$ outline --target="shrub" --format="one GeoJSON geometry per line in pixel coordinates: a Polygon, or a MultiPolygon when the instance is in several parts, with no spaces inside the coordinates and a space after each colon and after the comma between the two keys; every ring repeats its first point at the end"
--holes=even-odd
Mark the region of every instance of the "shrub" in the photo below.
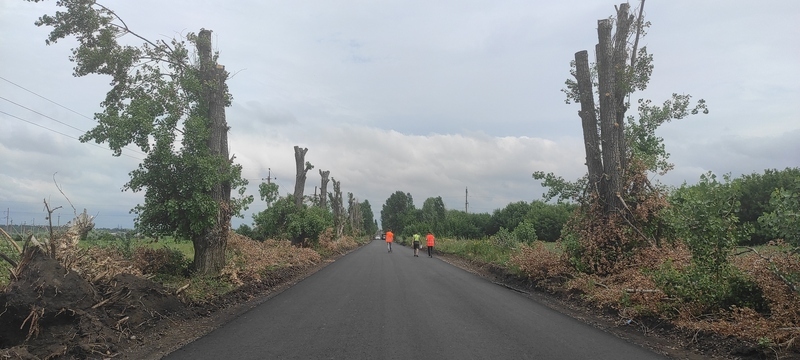
{"type": "Polygon", "coordinates": [[[543,242],[539,241],[535,241],[532,245],[521,245],[518,251],[511,256],[509,263],[514,266],[524,275],[533,280],[543,280],[549,277],[567,272],[567,269],[559,254],[550,250],[545,247],[543,242]]]}
{"type": "Polygon", "coordinates": [[[185,275],[189,266],[189,262],[183,253],[179,250],[166,247],[155,249],[144,247],[139,247],[133,251],[132,257],[135,264],[144,274],[182,275],[185,275]]]}
{"type": "Polygon", "coordinates": [[[518,241],[526,243],[532,243],[538,239],[536,230],[531,220],[526,219],[521,222],[513,231],[513,235],[518,241]]]}

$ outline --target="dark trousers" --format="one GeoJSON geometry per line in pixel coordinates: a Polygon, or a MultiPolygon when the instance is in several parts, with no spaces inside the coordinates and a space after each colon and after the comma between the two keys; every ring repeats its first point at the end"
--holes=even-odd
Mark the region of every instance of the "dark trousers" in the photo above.
{"type": "Polygon", "coordinates": [[[429,257],[432,257],[434,247],[433,246],[429,246],[428,245],[427,250],[429,257]]]}

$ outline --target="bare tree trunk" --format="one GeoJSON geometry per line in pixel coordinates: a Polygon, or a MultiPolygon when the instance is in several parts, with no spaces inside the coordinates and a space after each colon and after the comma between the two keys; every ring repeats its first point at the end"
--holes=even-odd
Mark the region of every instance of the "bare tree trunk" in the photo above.
{"type": "Polygon", "coordinates": [[[625,98],[630,92],[631,87],[627,69],[627,42],[634,19],[633,15],[628,14],[630,6],[628,3],[621,3],[617,10],[617,20],[612,61],[614,74],[614,80],[613,84],[615,89],[614,98],[616,102],[615,107],[615,129],[617,133],[616,137],[619,139],[617,146],[620,157],[620,171],[621,177],[624,177],[624,173],[627,168],[627,146],[624,133],[625,117],[627,109],[625,98]]]}
{"type": "Polygon", "coordinates": [[[330,195],[331,205],[334,221],[334,227],[335,235],[337,239],[341,237],[343,233],[345,223],[343,202],[341,190],[340,186],[340,182],[335,180],[335,178],[332,178],[334,192],[330,195]]]}
{"type": "Polygon", "coordinates": [[[330,171],[322,171],[320,168],[319,172],[321,176],[320,196],[319,201],[320,207],[327,210],[327,186],[329,182],[329,177],[330,171]]]}
{"type": "Polygon", "coordinates": [[[582,121],[582,125],[585,144],[586,158],[586,163],[588,170],[588,176],[589,184],[595,192],[601,194],[605,193],[605,183],[603,173],[603,166],[601,157],[597,117],[595,108],[593,87],[591,77],[588,60],[588,51],[584,50],[575,54],[576,70],[576,78],[579,90],[581,108],[579,115],[582,121]]]}
{"type": "Polygon", "coordinates": [[[303,204],[303,196],[307,172],[310,168],[310,163],[305,163],[305,155],[309,149],[305,148],[301,148],[298,146],[294,146],[294,150],[296,163],[296,179],[294,191],[294,198],[296,206],[299,207],[303,204]]]}
{"type": "MultiPolygon", "coordinates": [[[[219,171],[222,175],[230,172],[231,160],[229,156],[227,135],[228,129],[224,108],[228,105],[226,80],[228,75],[223,66],[217,64],[212,55],[211,38],[211,30],[201,30],[198,36],[197,47],[200,63],[201,77],[203,81],[202,100],[206,103],[209,122],[210,132],[207,142],[210,155],[219,157],[221,161],[219,171]]],[[[194,268],[200,275],[214,275],[219,273],[225,265],[225,253],[232,215],[231,204],[231,185],[228,180],[212,185],[210,195],[217,205],[217,217],[214,224],[193,239],[195,253],[194,260],[194,268]]]]}
{"type": "Polygon", "coordinates": [[[613,60],[613,48],[611,36],[612,21],[608,19],[598,20],[598,34],[599,42],[597,48],[597,61],[599,88],[600,121],[601,135],[602,159],[606,184],[605,192],[601,194],[605,213],[610,214],[622,206],[616,196],[620,191],[622,186],[621,175],[621,164],[619,150],[619,133],[615,126],[617,117],[615,94],[615,72],[613,60]]]}

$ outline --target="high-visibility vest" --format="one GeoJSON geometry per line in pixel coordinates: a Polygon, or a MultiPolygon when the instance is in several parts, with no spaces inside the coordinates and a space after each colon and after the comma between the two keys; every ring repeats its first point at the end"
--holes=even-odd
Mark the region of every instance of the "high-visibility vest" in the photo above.
{"type": "Polygon", "coordinates": [[[426,237],[427,242],[427,246],[431,247],[434,246],[434,237],[433,235],[429,233],[426,237]]]}
{"type": "Polygon", "coordinates": [[[393,242],[393,233],[390,231],[389,230],[386,234],[386,242],[390,242],[389,243],[393,242]]]}

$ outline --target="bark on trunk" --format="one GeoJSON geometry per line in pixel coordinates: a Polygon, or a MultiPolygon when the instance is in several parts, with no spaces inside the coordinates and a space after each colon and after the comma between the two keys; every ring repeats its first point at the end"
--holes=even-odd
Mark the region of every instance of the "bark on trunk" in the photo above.
{"type": "Polygon", "coordinates": [[[627,168],[627,146],[624,133],[625,115],[627,108],[625,98],[630,92],[630,80],[627,74],[627,42],[634,19],[633,15],[629,15],[630,4],[626,3],[622,3],[618,8],[617,15],[617,23],[612,61],[614,74],[614,86],[615,90],[614,97],[616,102],[615,107],[615,124],[618,138],[620,139],[617,145],[620,156],[620,173],[624,178],[624,173],[627,168]]]}
{"type": "Polygon", "coordinates": [[[588,60],[588,51],[585,50],[575,53],[576,69],[576,78],[579,90],[581,108],[579,115],[582,121],[582,125],[585,144],[586,158],[586,163],[588,170],[588,174],[589,184],[592,190],[598,193],[604,193],[605,189],[599,139],[597,118],[595,108],[593,87],[588,60]]]}
{"type": "Polygon", "coordinates": [[[298,208],[302,205],[303,201],[303,196],[306,178],[308,169],[305,163],[305,155],[309,149],[305,148],[301,148],[298,146],[294,146],[294,150],[296,163],[296,179],[294,191],[294,196],[295,204],[298,208]]]}
{"type": "Polygon", "coordinates": [[[334,178],[332,179],[334,192],[331,195],[331,204],[334,221],[334,227],[335,235],[337,239],[341,237],[343,233],[344,227],[345,222],[344,215],[343,201],[341,191],[340,184],[341,183],[334,178]]]}
{"type": "Polygon", "coordinates": [[[321,182],[319,200],[320,207],[323,209],[327,209],[327,186],[329,182],[329,177],[330,171],[322,171],[320,168],[319,172],[321,176],[321,182]]]}
{"type": "MultiPolygon", "coordinates": [[[[229,156],[227,136],[228,130],[225,114],[225,108],[227,104],[227,88],[226,81],[228,74],[222,65],[218,65],[212,55],[211,38],[211,30],[201,30],[198,35],[197,48],[200,61],[200,67],[201,77],[203,81],[202,100],[206,103],[210,134],[207,143],[210,155],[217,157],[221,160],[219,170],[220,174],[229,174],[231,163],[229,156]]],[[[204,230],[193,239],[195,253],[193,266],[198,274],[205,275],[217,275],[225,265],[225,253],[232,215],[230,202],[231,198],[231,185],[229,181],[224,181],[211,186],[210,195],[217,205],[217,212],[215,222],[210,228],[204,230]]]]}
{"type": "Polygon", "coordinates": [[[598,34],[599,42],[597,48],[597,62],[599,86],[600,118],[602,157],[606,184],[605,191],[599,195],[604,206],[604,214],[610,214],[616,212],[623,206],[618,196],[622,189],[622,180],[621,155],[619,150],[622,146],[619,142],[624,141],[620,136],[619,125],[617,121],[616,80],[616,72],[613,60],[614,49],[611,36],[612,24],[611,19],[598,20],[598,34]]]}

